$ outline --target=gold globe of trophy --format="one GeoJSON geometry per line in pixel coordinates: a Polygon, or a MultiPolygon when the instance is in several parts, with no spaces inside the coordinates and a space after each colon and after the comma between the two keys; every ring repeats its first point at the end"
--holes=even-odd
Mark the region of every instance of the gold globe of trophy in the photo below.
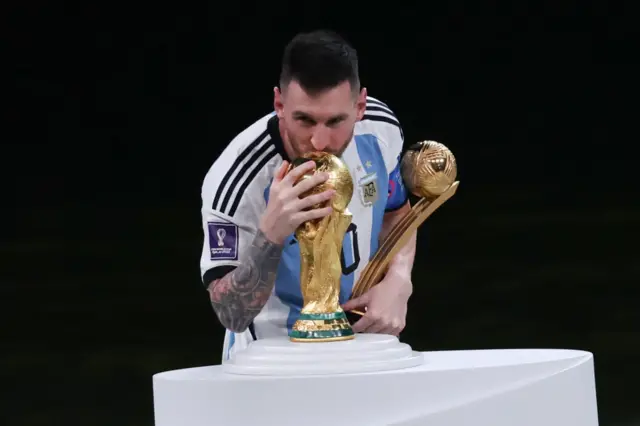
{"type": "MultiPolygon", "coordinates": [[[[390,261],[422,223],[456,192],[459,182],[455,180],[457,176],[457,166],[455,158],[449,149],[443,144],[433,141],[421,141],[411,146],[403,156],[401,163],[401,175],[408,190],[419,199],[409,212],[391,230],[361,274],[353,289],[351,298],[355,298],[365,293],[382,280],[387,268],[390,261]]],[[[357,314],[364,315],[361,311],[352,311],[357,314]]]]}
{"type": "MultiPolygon", "coordinates": [[[[303,304],[300,315],[289,334],[291,340],[299,342],[321,342],[354,339],[354,333],[346,316],[339,303],[340,285],[342,272],[340,258],[344,236],[353,218],[347,207],[353,195],[353,181],[348,168],[343,161],[336,156],[325,152],[312,152],[292,161],[289,171],[309,160],[315,161],[315,172],[326,172],[330,175],[328,180],[305,193],[303,197],[333,188],[336,192],[331,202],[332,212],[324,218],[308,221],[300,225],[295,232],[300,248],[301,273],[300,282],[303,304]]],[[[313,176],[312,172],[301,177],[300,181],[313,176]]],[[[316,204],[313,208],[323,207],[316,204]]]]}

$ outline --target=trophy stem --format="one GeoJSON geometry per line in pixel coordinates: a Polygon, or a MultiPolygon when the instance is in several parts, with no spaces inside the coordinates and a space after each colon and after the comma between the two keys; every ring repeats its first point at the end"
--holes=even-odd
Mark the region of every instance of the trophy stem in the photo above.
{"type": "Polygon", "coordinates": [[[445,202],[454,195],[457,189],[459,182],[454,182],[448,189],[431,202],[424,198],[420,199],[412,208],[410,212],[397,223],[383,242],[371,261],[367,264],[354,288],[352,292],[352,298],[362,295],[379,282],[386,271],[387,266],[394,256],[404,245],[413,232],[432,214],[445,202]]]}
{"type": "Polygon", "coordinates": [[[297,342],[323,342],[354,339],[354,333],[344,311],[340,306],[339,300],[341,272],[340,263],[340,254],[345,233],[352,219],[351,213],[346,208],[343,212],[335,211],[314,225],[307,223],[312,232],[297,232],[300,247],[301,275],[301,288],[303,299],[303,307],[289,334],[290,340],[297,342]]]}

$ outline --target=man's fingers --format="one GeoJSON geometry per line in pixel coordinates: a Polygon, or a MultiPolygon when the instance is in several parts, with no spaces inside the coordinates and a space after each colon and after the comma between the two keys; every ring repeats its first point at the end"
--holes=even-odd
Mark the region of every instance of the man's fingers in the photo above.
{"type": "Polygon", "coordinates": [[[399,336],[400,332],[404,329],[404,322],[398,319],[394,319],[380,315],[374,312],[368,312],[359,322],[367,318],[367,321],[363,322],[359,327],[363,328],[359,331],[366,333],[387,334],[397,336],[399,336]]]}
{"type": "Polygon", "coordinates": [[[360,309],[365,308],[368,304],[369,300],[368,293],[363,294],[365,295],[351,299],[346,302],[341,306],[344,311],[350,311],[356,309],[360,309]]]}
{"type": "Polygon", "coordinates": [[[289,185],[293,186],[298,180],[302,176],[315,168],[315,161],[310,160],[294,168],[286,175],[285,179],[289,185]]]}
{"type": "Polygon", "coordinates": [[[380,314],[374,311],[370,311],[364,316],[369,318],[370,322],[368,326],[362,332],[369,333],[382,333],[389,328],[389,322],[384,319],[380,314]]]}
{"type": "Polygon", "coordinates": [[[311,195],[299,200],[298,207],[299,210],[303,210],[313,206],[317,204],[326,202],[332,198],[336,191],[334,190],[328,190],[321,193],[311,195]]]}
{"type": "Polygon", "coordinates": [[[364,331],[370,327],[373,323],[373,319],[369,316],[365,315],[359,320],[355,323],[353,324],[352,328],[355,333],[359,333],[364,331]]]}
{"type": "Polygon", "coordinates": [[[402,332],[405,326],[405,322],[400,320],[395,320],[397,321],[392,321],[392,325],[391,323],[392,328],[390,332],[390,334],[397,336],[402,332]]]}
{"type": "Polygon", "coordinates": [[[304,193],[323,183],[328,180],[329,174],[325,172],[320,172],[313,175],[313,176],[303,181],[296,184],[293,189],[293,196],[299,196],[304,193]]]}
{"type": "Polygon", "coordinates": [[[285,176],[289,167],[289,162],[285,160],[277,171],[274,176],[274,181],[276,182],[280,182],[285,176]]]}
{"type": "Polygon", "coordinates": [[[392,330],[386,325],[386,324],[381,321],[375,321],[375,320],[362,332],[366,333],[385,334],[391,334],[388,332],[392,330]]]}
{"type": "Polygon", "coordinates": [[[325,207],[323,208],[315,209],[304,211],[298,213],[293,217],[295,217],[294,221],[297,225],[307,221],[315,219],[320,219],[325,217],[332,213],[332,207],[325,207]]]}

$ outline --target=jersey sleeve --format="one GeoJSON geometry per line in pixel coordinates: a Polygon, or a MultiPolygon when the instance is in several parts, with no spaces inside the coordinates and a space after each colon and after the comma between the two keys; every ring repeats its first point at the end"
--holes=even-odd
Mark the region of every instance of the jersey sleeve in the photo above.
{"type": "Polygon", "coordinates": [[[223,174],[214,172],[206,178],[203,185],[201,215],[203,235],[203,242],[200,263],[201,279],[206,287],[214,280],[222,277],[237,267],[243,259],[243,254],[247,251],[256,235],[259,222],[259,212],[264,210],[265,206],[262,191],[258,191],[259,182],[253,182],[245,192],[230,192],[230,196],[226,196],[227,192],[236,190],[225,179],[223,174]],[[235,202],[236,208],[230,208],[235,202]]]}
{"type": "Polygon", "coordinates": [[[392,110],[386,105],[377,100],[373,100],[378,120],[376,120],[376,133],[381,146],[385,164],[389,178],[387,202],[385,209],[387,212],[396,210],[406,204],[408,200],[408,192],[402,177],[400,167],[403,150],[404,140],[404,136],[401,124],[392,110]]]}
{"type": "Polygon", "coordinates": [[[406,204],[408,200],[408,193],[402,177],[400,168],[401,160],[401,152],[396,157],[395,162],[395,166],[389,174],[388,195],[385,211],[393,211],[398,209],[406,204]]]}
{"type": "Polygon", "coordinates": [[[208,206],[203,205],[202,214],[202,226],[204,238],[201,258],[200,262],[201,276],[204,285],[208,286],[211,281],[222,277],[240,264],[241,254],[245,251],[255,235],[255,230],[252,224],[244,223],[237,218],[232,218],[221,213],[208,206]]]}

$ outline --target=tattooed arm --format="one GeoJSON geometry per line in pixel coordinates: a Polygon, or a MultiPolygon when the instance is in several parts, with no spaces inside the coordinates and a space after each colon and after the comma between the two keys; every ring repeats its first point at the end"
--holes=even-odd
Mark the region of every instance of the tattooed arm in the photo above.
{"type": "Polygon", "coordinates": [[[238,267],[223,277],[212,282],[208,288],[213,309],[224,327],[234,332],[244,332],[266,303],[272,291],[274,285],[276,274],[282,251],[282,246],[269,241],[259,229],[253,241],[238,267]]]}
{"type": "Polygon", "coordinates": [[[302,223],[309,220],[322,218],[332,212],[330,207],[313,208],[318,204],[331,200],[334,190],[326,190],[321,193],[302,196],[308,191],[329,178],[328,173],[319,173],[297,184],[300,177],[315,168],[315,162],[307,161],[287,173],[289,163],[284,161],[275,175],[270,187],[268,201],[265,211],[260,218],[258,229],[254,240],[240,260],[240,265],[221,279],[213,281],[208,288],[213,307],[222,325],[231,331],[240,332],[245,331],[267,302],[273,289],[277,270],[286,238],[302,223]]]}

